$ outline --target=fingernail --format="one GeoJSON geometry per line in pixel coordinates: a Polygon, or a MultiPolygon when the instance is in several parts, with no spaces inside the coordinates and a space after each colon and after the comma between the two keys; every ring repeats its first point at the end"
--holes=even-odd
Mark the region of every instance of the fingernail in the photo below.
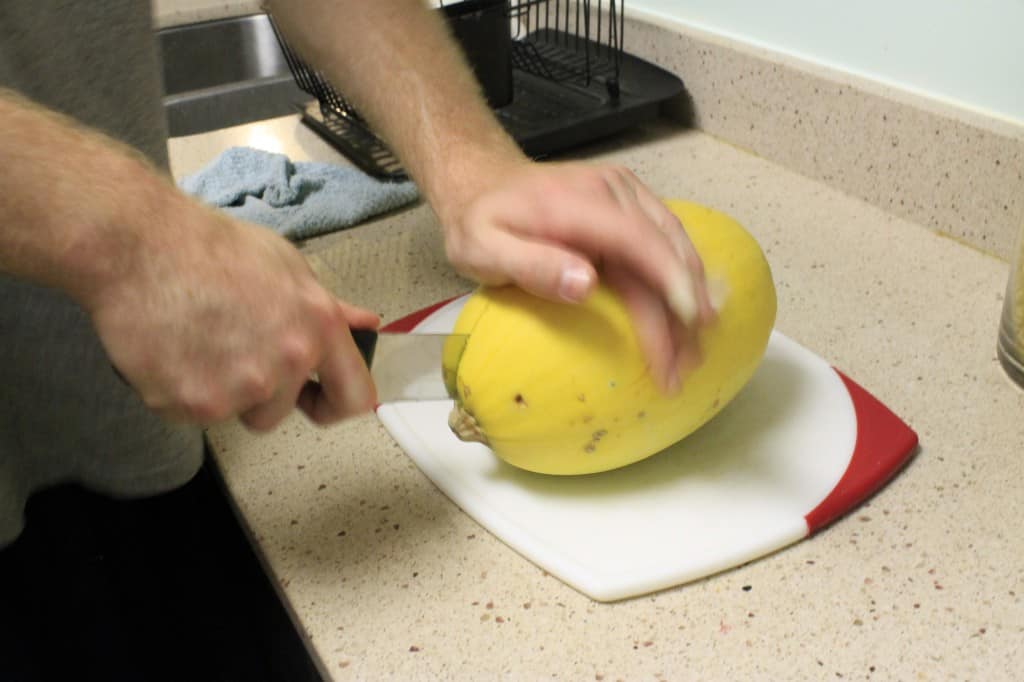
{"type": "Polygon", "coordinates": [[[585,268],[577,266],[571,266],[562,269],[559,287],[559,295],[563,300],[574,303],[582,301],[588,293],[591,283],[591,273],[585,268]]]}
{"type": "Polygon", "coordinates": [[[722,310],[729,295],[729,287],[727,282],[721,277],[708,277],[706,283],[706,287],[710,304],[716,316],[722,310]]]}
{"type": "Polygon", "coordinates": [[[681,380],[678,366],[673,367],[668,376],[666,387],[669,396],[673,396],[679,392],[681,388],[681,380]]]}
{"type": "Polygon", "coordinates": [[[691,325],[697,320],[698,312],[698,304],[694,291],[692,276],[688,271],[684,271],[676,285],[671,290],[668,303],[675,314],[685,325],[691,325]]]}

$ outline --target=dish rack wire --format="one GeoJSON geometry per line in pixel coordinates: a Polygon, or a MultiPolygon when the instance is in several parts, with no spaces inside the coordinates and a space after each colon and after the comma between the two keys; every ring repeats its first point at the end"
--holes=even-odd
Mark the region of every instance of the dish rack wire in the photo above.
{"type": "MultiPolygon", "coordinates": [[[[526,153],[539,158],[612,133],[657,116],[659,105],[683,92],[682,83],[676,76],[624,52],[623,43],[625,25],[622,0],[463,0],[459,2],[442,2],[436,10],[442,12],[453,34],[461,46],[497,118],[526,153]]],[[[270,15],[270,21],[297,85],[317,101],[298,105],[304,123],[339,150],[363,171],[382,179],[398,181],[408,178],[399,160],[339,90],[320,71],[308,65],[289,44],[270,15]]]]}
{"type": "Polygon", "coordinates": [[[614,0],[591,2],[562,2],[558,0],[513,0],[507,4],[512,33],[512,67],[555,82],[578,82],[587,87],[595,77],[603,78],[611,96],[616,97],[619,74],[623,52],[624,17],[621,10],[621,3],[614,0]]]}

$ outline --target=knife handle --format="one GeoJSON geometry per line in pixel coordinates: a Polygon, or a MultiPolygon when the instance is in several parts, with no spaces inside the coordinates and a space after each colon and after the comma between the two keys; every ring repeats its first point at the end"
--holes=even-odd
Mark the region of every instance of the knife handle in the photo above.
{"type": "Polygon", "coordinates": [[[352,328],[350,331],[353,339],[368,368],[372,366],[372,362],[378,337],[378,331],[370,329],[356,329],[352,328]]]}

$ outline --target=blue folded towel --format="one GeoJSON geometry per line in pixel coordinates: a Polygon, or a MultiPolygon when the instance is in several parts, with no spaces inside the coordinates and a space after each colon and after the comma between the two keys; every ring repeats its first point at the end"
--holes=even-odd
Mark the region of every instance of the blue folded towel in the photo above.
{"type": "Polygon", "coordinates": [[[306,238],[354,225],[377,214],[398,208],[415,200],[419,194],[413,182],[384,182],[376,180],[356,169],[319,162],[291,162],[287,156],[246,147],[234,147],[225,151],[205,168],[178,183],[183,191],[238,218],[267,226],[287,238],[295,240],[306,238]]]}

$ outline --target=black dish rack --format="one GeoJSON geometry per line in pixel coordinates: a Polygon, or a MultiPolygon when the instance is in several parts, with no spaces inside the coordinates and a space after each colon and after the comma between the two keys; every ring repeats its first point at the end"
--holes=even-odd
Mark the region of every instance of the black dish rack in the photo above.
{"type": "MultiPolygon", "coordinates": [[[[464,0],[439,7],[466,56],[497,119],[530,157],[544,157],[657,118],[662,105],[686,94],[679,77],[623,51],[624,23],[621,0],[608,0],[565,2],[561,0],[464,0]]],[[[317,101],[300,107],[303,122],[340,151],[365,172],[382,179],[398,181],[407,178],[399,160],[373,132],[352,105],[319,72],[306,64],[290,47],[275,25],[277,38],[298,86],[315,97],[317,101]]]]}

